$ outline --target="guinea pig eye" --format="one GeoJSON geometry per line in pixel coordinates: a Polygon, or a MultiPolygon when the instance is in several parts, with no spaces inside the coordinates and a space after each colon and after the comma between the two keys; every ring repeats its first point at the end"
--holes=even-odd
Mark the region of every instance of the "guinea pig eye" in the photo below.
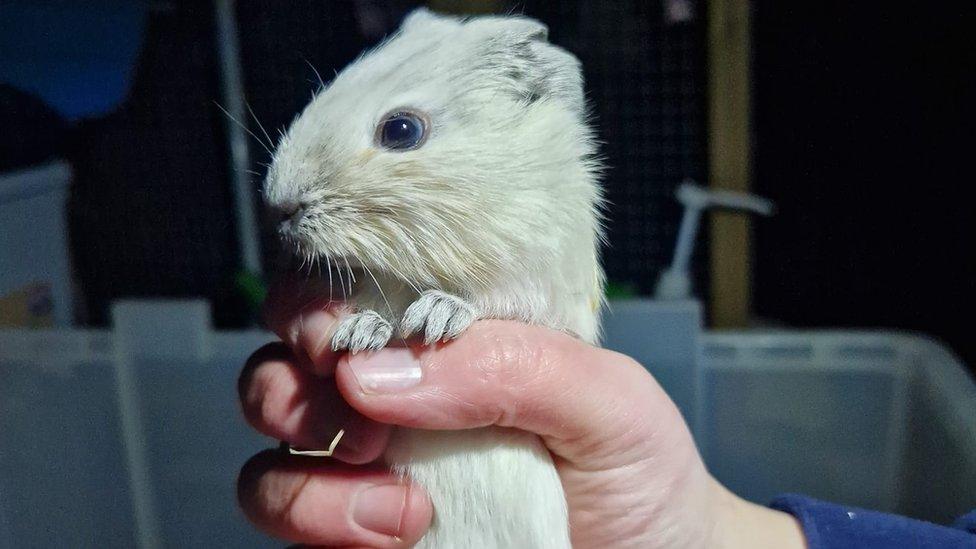
{"type": "Polygon", "coordinates": [[[407,111],[394,111],[385,117],[378,127],[376,133],[376,140],[379,146],[392,150],[409,150],[417,148],[423,144],[426,139],[428,130],[428,123],[422,115],[407,111]]]}

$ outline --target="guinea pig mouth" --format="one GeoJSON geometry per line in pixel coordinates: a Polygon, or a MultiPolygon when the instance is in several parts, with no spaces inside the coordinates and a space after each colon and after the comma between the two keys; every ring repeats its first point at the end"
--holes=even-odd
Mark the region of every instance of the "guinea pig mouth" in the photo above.
{"type": "Polygon", "coordinates": [[[349,268],[361,270],[364,269],[364,263],[356,257],[343,256],[343,257],[334,258],[339,264],[348,266],[349,268]]]}
{"type": "Polygon", "coordinates": [[[313,277],[322,278],[327,280],[332,279],[338,284],[341,278],[345,284],[359,280],[366,276],[367,269],[363,262],[357,258],[348,256],[336,256],[320,254],[313,254],[307,255],[300,253],[286,254],[279,263],[280,271],[299,274],[305,277],[313,277]]]}
{"type": "Polygon", "coordinates": [[[319,263],[324,270],[326,264],[335,264],[345,268],[347,264],[352,268],[363,268],[363,262],[354,255],[337,251],[330,246],[316,239],[311,238],[302,230],[293,229],[287,230],[279,230],[278,239],[281,246],[281,251],[283,255],[279,257],[279,266],[291,270],[297,270],[298,266],[307,268],[309,263],[316,267],[319,263]]]}

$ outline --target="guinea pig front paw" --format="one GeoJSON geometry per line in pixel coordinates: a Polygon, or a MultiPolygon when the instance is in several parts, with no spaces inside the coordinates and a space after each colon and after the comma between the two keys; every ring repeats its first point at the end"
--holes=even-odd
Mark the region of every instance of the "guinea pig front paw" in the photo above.
{"type": "Polygon", "coordinates": [[[392,334],[392,325],[373,310],[365,310],[350,315],[339,323],[331,341],[333,351],[347,350],[353,354],[364,350],[376,351],[386,346],[392,334]]]}
{"type": "Polygon", "coordinates": [[[429,345],[437,341],[447,341],[456,337],[471,325],[478,316],[475,307],[459,297],[437,290],[423,292],[420,297],[408,307],[401,322],[401,332],[404,337],[423,331],[425,344],[429,345]]]}

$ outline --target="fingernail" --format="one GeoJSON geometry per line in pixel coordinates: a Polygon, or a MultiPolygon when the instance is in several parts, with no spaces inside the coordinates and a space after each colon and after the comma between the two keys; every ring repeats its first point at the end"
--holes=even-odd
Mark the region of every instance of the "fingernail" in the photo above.
{"type": "Polygon", "coordinates": [[[333,312],[320,309],[311,309],[303,312],[295,318],[290,328],[290,332],[294,334],[296,346],[304,350],[313,363],[326,362],[330,364],[335,364],[330,360],[326,360],[330,355],[334,354],[331,347],[331,337],[334,327],[338,322],[338,318],[333,312]]]}
{"type": "Polygon", "coordinates": [[[389,348],[375,353],[358,353],[349,358],[349,365],[364,392],[369,393],[388,393],[395,392],[415,386],[421,381],[422,373],[419,359],[410,348],[389,348]]]}
{"type": "Polygon", "coordinates": [[[316,308],[303,311],[294,319],[294,329],[300,332],[304,332],[308,334],[325,334],[331,331],[332,327],[339,321],[335,313],[331,311],[326,311],[320,308],[316,308]]]}
{"type": "Polygon", "coordinates": [[[335,321],[335,316],[326,312],[320,308],[309,307],[304,309],[297,309],[282,315],[278,321],[284,328],[284,332],[279,334],[289,346],[296,347],[303,343],[299,338],[310,333],[322,333],[330,328],[331,324],[335,321]]]}
{"type": "Polygon", "coordinates": [[[369,487],[356,494],[353,504],[353,520],[360,526],[368,530],[390,536],[399,536],[408,495],[407,487],[400,485],[381,485],[369,487]]]}

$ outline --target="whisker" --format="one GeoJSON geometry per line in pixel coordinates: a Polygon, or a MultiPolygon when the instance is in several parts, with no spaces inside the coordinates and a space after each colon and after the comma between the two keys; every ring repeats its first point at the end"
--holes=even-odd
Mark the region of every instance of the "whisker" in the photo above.
{"type": "Polygon", "coordinates": [[[343,300],[346,301],[347,299],[344,280],[343,280],[341,267],[339,263],[339,259],[334,257],[334,261],[336,266],[336,275],[339,281],[339,286],[341,290],[343,296],[343,300]]]}
{"type": "Polygon", "coordinates": [[[349,281],[349,287],[350,297],[354,296],[353,295],[354,285],[355,279],[355,275],[348,262],[348,259],[346,259],[348,277],[349,281]]]}
{"type": "Polygon", "coordinates": [[[252,117],[266,139],[269,147],[274,148],[274,143],[263,126],[254,112],[252,108],[246,100],[245,105],[249,112],[252,117]]]}
{"type": "Polygon", "coordinates": [[[319,72],[309,60],[302,55],[303,59],[314,72],[318,80],[320,87],[320,89],[324,89],[326,86],[319,72]]]}
{"type": "Polygon", "coordinates": [[[344,257],[344,259],[350,280],[350,294],[352,291],[352,283],[356,282],[356,280],[348,259],[348,257],[344,257]]]}
{"type": "Polygon", "coordinates": [[[353,288],[354,276],[348,261],[348,257],[343,257],[346,266],[347,276],[347,280],[349,287],[349,292],[350,298],[353,294],[353,288]]]}
{"type": "MultiPolygon", "coordinates": [[[[373,281],[382,297],[390,313],[391,321],[395,319],[396,315],[385,293],[377,279],[367,265],[363,263],[364,270],[370,277],[373,281]]],[[[397,335],[403,344],[406,345],[406,340],[398,330],[397,335]]]]}
{"type": "Polygon", "coordinates": [[[301,300],[302,304],[298,309],[299,315],[300,326],[302,328],[305,311],[312,305],[318,301],[321,298],[313,292],[311,290],[308,285],[304,285],[299,288],[298,298],[304,298],[301,300]]]}
{"type": "Polygon", "coordinates": [[[231,113],[218,103],[215,100],[214,103],[227,117],[238,125],[259,143],[262,147],[269,155],[273,156],[272,152],[262,140],[256,135],[244,124],[233,116],[231,113]]]}
{"type": "Polygon", "coordinates": [[[314,255],[312,252],[308,252],[308,269],[307,280],[310,280],[312,277],[312,268],[314,261],[314,255]]]}
{"type": "Polygon", "coordinates": [[[395,275],[409,286],[418,294],[423,293],[411,280],[400,271],[394,267],[388,265],[388,267],[395,275]]]}
{"type": "Polygon", "coordinates": [[[333,301],[333,285],[332,268],[329,254],[326,251],[326,264],[328,273],[329,283],[329,300],[331,304],[333,301]]]}

